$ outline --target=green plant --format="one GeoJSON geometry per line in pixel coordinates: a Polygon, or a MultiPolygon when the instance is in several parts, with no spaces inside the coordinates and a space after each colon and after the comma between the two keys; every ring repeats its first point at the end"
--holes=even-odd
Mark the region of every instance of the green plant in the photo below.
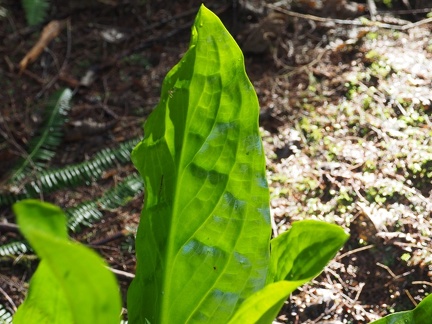
{"type": "Polygon", "coordinates": [[[193,29],[190,48],[178,64],[170,71],[163,83],[161,101],[145,124],[145,139],[133,150],[132,159],[144,180],[146,193],[145,204],[137,236],[137,274],[128,292],[128,316],[132,323],[212,322],[219,323],[248,323],[273,320],[288,295],[297,287],[317,275],[348,237],[341,229],[333,225],[311,221],[295,223],[290,231],[272,240],[270,253],[270,238],[269,195],[265,175],[265,160],[258,127],[259,106],[255,92],[245,72],[241,50],[216,16],[203,6],[197,16],[193,29]],[[262,311],[251,311],[258,306],[262,311]]]}
{"type": "Polygon", "coordinates": [[[12,184],[9,191],[3,190],[0,194],[0,206],[5,205],[10,205],[14,202],[27,198],[33,198],[38,196],[42,193],[46,194],[62,188],[72,188],[81,185],[89,185],[94,181],[99,180],[105,171],[117,164],[123,164],[130,163],[130,153],[134,146],[140,141],[137,137],[120,143],[117,147],[103,149],[97,153],[89,160],[59,168],[44,169],[34,173],[27,172],[22,175],[22,179],[19,184],[9,180],[12,184]],[[16,191],[19,186],[20,190],[16,191]]]}
{"type": "MultiPolygon", "coordinates": [[[[26,157],[17,161],[17,165],[10,172],[6,172],[5,184],[0,191],[0,206],[11,205],[15,202],[28,198],[34,198],[60,189],[71,188],[81,185],[90,185],[95,181],[100,179],[106,170],[116,165],[122,165],[130,163],[130,152],[140,139],[134,138],[127,140],[112,148],[105,148],[101,150],[88,160],[75,164],[67,165],[60,168],[49,168],[49,162],[56,155],[61,143],[64,128],[71,105],[72,92],[68,89],[64,89],[57,92],[49,98],[48,103],[44,108],[44,120],[41,127],[28,145],[26,157]]],[[[141,178],[136,172],[121,181],[114,187],[107,190],[102,196],[92,200],[82,202],[76,206],[65,210],[68,217],[68,228],[76,233],[81,227],[90,225],[103,217],[102,210],[113,209],[125,205],[136,195],[142,192],[143,187],[141,178]]],[[[6,257],[14,255],[21,255],[32,250],[25,241],[5,241],[0,247],[0,256],[6,257]]]]}
{"type": "Polygon", "coordinates": [[[75,207],[65,210],[68,217],[68,228],[75,232],[82,226],[91,224],[96,221],[101,219],[103,217],[101,210],[107,210],[114,209],[120,206],[124,206],[129,201],[143,190],[143,184],[141,179],[138,174],[134,173],[126,178],[115,187],[108,190],[99,198],[95,201],[90,201],[82,203],[75,207]]]}
{"type": "MultiPolygon", "coordinates": [[[[197,322],[230,323],[271,323],[282,305],[291,292],[320,273],[323,268],[349,236],[338,226],[316,221],[295,222],[289,230],[270,241],[269,194],[265,174],[265,162],[258,126],[258,101],[245,72],[243,59],[240,49],[215,15],[202,5],[195,21],[190,48],[180,62],[168,73],[162,88],[161,101],[145,124],[145,139],[133,150],[133,161],[143,178],[145,186],[145,204],[137,236],[137,273],[128,293],[128,315],[131,323],[176,323],[197,322]]],[[[100,308],[98,295],[105,284],[111,280],[107,274],[105,278],[94,276],[105,267],[94,255],[88,260],[75,258],[85,252],[82,247],[67,240],[64,216],[58,208],[33,201],[23,201],[14,207],[22,231],[42,259],[40,266],[32,280],[29,295],[15,317],[16,323],[25,318],[27,323],[33,323],[34,314],[29,315],[32,306],[53,316],[62,316],[60,323],[104,323],[118,321],[118,304],[100,308]],[[45,282],[48,271],[58,282],[45,282]],[[54,291],[62,297],[56,304],[53,299],[54,291]],[[91,313],[87,305],[98,304],[91,313]],[[83,285],[78,288],[70,285],[78,282],[83,285]],[[85,300],[75,297],[88,294],[85,300]]],[[[424,304],[416,314],[425,309],[424,304]]]]}
{"type": "Polygon", "coordinates": [[[13,208],[21,231],[39,256],[41,261],[31,280],[28,295],[15,314],[13,320],[14,324],[27,323],[118,323],[121,309],[121,301],[115,277],[106,267],[104,262],[95,252],[80,244],[71,241],[67,236],[66,217],[58,207],[34,200],[25,200],[15,204],[13,208]]]}
{"type": "MultiPolygon", "coordinates": [[[[259,108],[255,92],[245,73],[243,59],[240,49],[215,15],[202,6],[196,20],[190,48],[182,60],[168,75],[163,86],[161,102],[147,121],[144,141],[134,150],[134,161],[146,183],[146,198],[142,221],[137,235],[138,272],[129,292],[129,317],[131,322],[185,322],[191,320],[220,322],[257,319],[272,320],[285,299],[296,287],[316,276],[348,237],[343,230],[333,225],[312,221],[300,222],[293,225],[292,229],[270,242],[269,194],[265,174],[265,161],[258,126],[259,108]],[[265,312],[250,312],[258,302],[265,312]],[[279,291],[279,295],[273,295],[273,287],[279,291]],[[259,302],[264,297],[268,303],[259,302]],[[289,245],[296,249],[286,250],[289,245]]],[[[60,212],[55,207],[30,201],[16,203],[14,208],[22,231],[42,260],[41,264],[32,280],[28,298],[16,315],[16,322],[28,316],[30,307],[48,307],[51,315],[56,316],[53,300],[44,298],[53,292],[53,286],[61,283],[67,296],[69,287],[63,276],[52,286],[45,286],[40,282],[47,271],[46,260],[54,262],[51,266],[60,267],[59,261],[65,262],[59,272],[68,271],[69,276],[88,276],[63,259],[68,245],[42,239],[40,235],[51,234],[64,240],[65,229],[58,233],[60,212]],[[62,254],[57,260],[55,254],[62,254]]],[[[61,318],[65,324],[77,315],[80,301],[72,304],[68,298],[59,305],[69,309],[61,318]]],[[[84,282],[90,286],[91,274],[84,282]]],[[[98,309],[90,316],[98,316],[98,309]]]]}
{"type": "Polygon", "coordinates": [[[3,256],[19,255],[23,254],[31,250],[31,249],[26,242],[18,241],[13,241],[15,242],[10,242],[6,244],[1,245],[0,248],[0,256],[5,257],[3,256]]]}
{"type": "MultiPolygon", "coordinates": [[[[89,226],[103,217],[102,211],[114,209],[125,205],[138,194],[142,193],[143,187],[142,179],[137,173],[133,173],[120,182],[114,187],[109,189],[100,197],[94,200],[83,202],[76,206],[66,209],[65,213],[67,217],[67,224],[68,230],[75,232],[79,232],[82,227],[89,226]]],[[[0,257],[7,257],[17,255],[21,255],[32,250],[25,241],[15,241],[0,245],[0,257]]]]}
{"type": "Polygon", "coordinates": [[[66,120],[68,112],[70,108],[70,102],[72,95],[72,91],[68,89],[57,92],[51,97],[45,111],[47,117],[43,126],[39,131],[39,136],[33,137],[29,144],[28,155],[20,160],[17,167],[13,170],[12,174],[9,178],[9,183],[15,184],[21,180],[32,171],[40,170],[44,166],[46,162],[50,161],[55,154],[56,149],[60,143],[63,135],[62,128],[66,120]]]}

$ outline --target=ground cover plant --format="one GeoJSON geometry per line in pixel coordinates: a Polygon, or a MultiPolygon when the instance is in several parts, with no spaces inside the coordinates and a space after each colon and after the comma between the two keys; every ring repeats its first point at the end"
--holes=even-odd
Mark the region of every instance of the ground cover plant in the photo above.
{"type": "MultiPolygon", "coordinates": [[[[365,323],[395,311],[411,309],[430,292],[430,212],[432,204],[430,198],[430,90],[427,81],[430,77],[429,24],[420,21],[416,28],[403,20],[393,20],[396,30],[379,27],[383,20],[377,15],[378,25],[343,26],[329,18],[325,24],[313,17],[292,21],[272,8],[262,15],[244,11],[242,3],[235,13],[221,2],[208,1],[239,40],[247,40],[249,47],[241,41],[242,48],[250,50],[259,35],[268,35],[269,46],[263,54],[246,54],[246,65],[261,102],[260,126],[264,138],[271,195],[271,212],[274,217],[273,232],[277,235],[287,230],[295,220],[312,218],[333,222],[343,227],[351,236],[344,248],[319,277],[304,285],[291,296],[278,316],[277,322],[300,323],[326,322],[365,323]],[[237,22],[237,28],[231,24],[233,17],[237,22]]],[[[187,0],[166,8],[158,0],[145,6],[129,1],[115,1],[119,6],[85,1],[84,10],[75,11],[77,2],[52,2],[46,21],[71,16],[73,28],[63,30],[37,61],[21,74],[14,73],[14,67],[36,41],[43,25],[27,29],[19,2],[6,0],[0,4],[1,60],[2,85],[0,113],[0,163],[2,170],[9,170],[19,156],[25,159],[24,150],[43,124],[45,104],[55,89],[70,87],[74,94],[60,147],[44,166],[43,175],[27,173],[24,184],[44,180],[49,185],[51,169],[89,161],[100,173],[96,179],[92,175],[70,189],[42,190],[40,196],[76,213],[75,205],[91,200],[91,204],[82,206],[84,221],[70,235],[75,239],[96,249],[112,267],[133,274],[135,267],[132,232],[138,219],[141,198],[126,194],[127,207],[110,204],[119,198],[113,190],[100,205],[98,200],[110,187],[114,189],[132,172],[130,164],[115,162],[100,172],[102,164],[92,159],[99,150],[114,148],[126,139],[141,135],[138,124],[157,103],[161,78],[187,48],[186,31],[174,35],[178,26],[189,26],[198,6],[187,0]],[[97,67],[96,82],[79,89],[72,83],[97,67]],[[103,34],[110,29],[119,31],[128,38],[114,44],[103,34]],[[157,41],[155,46],[138,52],[133,51],[152,39],[157,41]],[[114,53],[116,69],[106,69],[114,53]]],[[[27,289],[26,283],[36,265],[35,256],[22,243],[9,208],[3,205],[0,209],[0,303],[4,306],[0,313],[2,319],[15,312],[27,289]]],[[[415,19],[409,13],[400,16],[393,10],[404,9],[397,1],[388,16],[417,21],[423,16],[418,9],[415,19]]],[[[117,276],[124,292],[130,281],[125,273],[117,276]]],[[[6,187],[2,181],[2,193],[13,187],[12,198],[21,192],[22,186],[6,187]]],[[[299,11],[288,3],[275,3],[276,8],[299,11]]],[[[134,175],[129,190],[139,186],[140,177],[134,175]]],[[[58,175],[68,175],[69,171],[59,170],[58,175]]],[[[103,161],[111,156],[107,149],[103,161]]],[[[74,165],[70,174],[80,169],[74,165]]]]}

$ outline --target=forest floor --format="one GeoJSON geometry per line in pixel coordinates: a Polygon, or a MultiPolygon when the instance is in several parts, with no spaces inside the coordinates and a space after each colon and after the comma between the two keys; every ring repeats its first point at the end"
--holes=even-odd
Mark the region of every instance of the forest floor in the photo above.
{"type": "MultiPolygon", "coordinates": [[[[274,236],[286,230],[294,220],[317,219],[341,225],[350,235],[350,239],[319,277],[297,290],[289,299],[276,320],[280,323],[366,323],[396,311],[411,309],[432,291],[432,120],[432,56],[431,25],[425,14],[398,16],[391,12],[373,22],[361,4],[345,18],[342,11],[334,11],[332,18],[319,18],[320,10],[301,7],[268,5],[265,12],[260,13],[260,1],[250,1],[256,7],[232,9],[231,2],[205,1],[206,5],[218,13],[245,51],[246,69],[256,89],[261,107],[260,123],[267,159],[268,180],[270,185],[274,236]]],[[[92,159],[100,150],[118,147],[119,143],[142,136],[142,124],[158,102],[161,83],[165,75],[187,49],[190,29],[200,1],[177,1],[167,6],[165,1],[85,1],[52,2],[46,23],[58,18],[62,21],[58,35],[35,61],[20,70],[20,62],[38,40],[43,26],[28,27],[19,2],[10,0],[0,2],[0,148],[0,194],[19,191],[20,187],[10,187],[10,172],[25,155],[30,140],[38,134],[49,98],[56,91],[67,87],[73,90],[72,106],[64,130],[64,138],[46,168],[55,169],[92,159]]],[[[112,267],[121,271],[118,277],[124,293],[135,270],[134,235],[139,219],[143,196],[140,192],[123,200],[119,208],[100,208],[101,218],[90,226],[81,226],[71,233],[73,238],[96,249],[112,267]]],[[[37,264],[33,255],[14,248],[9,255],[4,246],[22,238],[14,226],[15,221],[9,205],[0,208],[0,263],[0,304],[12,314],[25,297],[29,279],[37,264]]],[[[77,186],[40,194],[40,198],[68,209],[95,199],[111,188],[115,187],[135,171],[131,163],[116,163],[102,172],[101,177],[77,186]]],[[[30,170],[25,178],[35,176],[30,170]]]]}

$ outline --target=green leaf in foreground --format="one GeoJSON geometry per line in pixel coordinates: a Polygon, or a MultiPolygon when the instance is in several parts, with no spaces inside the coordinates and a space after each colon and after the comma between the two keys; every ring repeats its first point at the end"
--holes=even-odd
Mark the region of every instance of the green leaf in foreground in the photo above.
{"type": "Polygon", "coordinates": [[[265,174],[265,160],[258,125],[259,106],[255,92],[245,72],[243,56],[240,49],[219,19],[202,5],[194,24],[190,48],[179,63],[168,74],[163,84],[160,102],[146,122],[144,139],[133,152],[132,159],[144,180],[146,197],[136,242],[137,258],[137,274],[128,291],[128,315],[131,323],[172,323],[203,322],[226,323],[245,298],[264,287],[268,271],[270,234],[269,195],[265,174]]]}
{"type": "Polygon", "coordinates": [[[271,241],[271,258],[270,275],[268,279],[268,285],[262,290],[249,297],[242,305],[229,323],[272,323],[285,301],[295,289],[317,276],[347,240],[348,236],[341,228],[335,225],[313,220],[306,220],[293,223],[291,229],[277,237],[271,241]]]}
{"type": "Polygon", "coordinates": [[[414,310],[395,313],[373,322],[373,324],[419,324],[430,323],[432,318],[432,295],[428,295],[427,297],[423,299],[421,303],[417,305],[417,306],[414,310]]]}
{"type": "Polygon", "coordinates": [[[84,246],[70,241],[67,234],[66,218],[63,212],[58,207],[35,200],[25,200],[15,204],[13,208],[21,231],[41,259],[40,263],[31,280],[27,298],[19,308],[14,317],[14,324],[66,323],[98,323],[102,324],[113,323],[118,323],[121,309],[121,301],[115,277],[106,267],[105,263],[96,253],[84,246]]]}

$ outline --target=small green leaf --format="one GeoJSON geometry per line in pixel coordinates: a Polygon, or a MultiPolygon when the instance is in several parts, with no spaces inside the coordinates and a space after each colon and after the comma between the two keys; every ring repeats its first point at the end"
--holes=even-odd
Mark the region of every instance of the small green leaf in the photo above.
{"type": "Polygon", "coordinates": [[[268,279],[268,283],[282,280],[303,282],[304,283],[312,279],[318,275],[348,239],[349,235],[344,232],[343,229],[335,225],[313,220],[302,221],[294,222],[291,229],[277,237],[271,241],[271,264],[270,275],[268,279]]]}
{"type": "Polygon", "coordinates": [[[229,323],[263,323],[261,324],[271,323],[277,315],[285,301],[292,292],[303,284],[309,281],[319,274],[328,262],[336,253],[341,247],[349,236],[338,226],[322,222],[310,220],[294,222],[292,228],[271,241],[271,276],[268,277],[269,284],[262,290],[249,297],[241,306],[230,321],[229,323]]]}
{"type": "Polygon", "coordinates": [[[26,324],[55,323],[63,324],[72,323],[97,323],[104,324],[109,323],[118,324],[121,307],[121,301],[115,277],[106,267],[105,263],[96,253],[84,246],[73,242],[68,239],[65,214],[58,207],[35,200],[23,200],[13,206],[20,230],[41,259],[39,266],[31,281],[27,298],[18,310],[14,318],[14,324],[22,323],[26,324]]]}
{"type": "Polygon", "coordinates": [[[371,323],[376,324],[419,324],[430,323],[432,316],[432,295],[429,295],[423,299],[417,306],[414,310],[408,311],[399,312],[394,314],[389,315],[371,323]]]}
{"type": "Polygon", "coordinates": [[[217,16],[202,5],[194,24],[190,48],[181,60],[168,74],[163,83],[161,100],[145,124],[145,138],[132,153],[132,158],[144,181],[146,196],[136,241],[137,259],[137,274],[128,291],[128,315],[131,323],[177,323],[200,322],[226,323],[245,299],[265,286],[269,262],[269,242],[271,231],[269,208],[269,193],[265,175],[265,159],[258,126],[259,106],[253,87],[246,74],[242,52],[217,16]]]}

